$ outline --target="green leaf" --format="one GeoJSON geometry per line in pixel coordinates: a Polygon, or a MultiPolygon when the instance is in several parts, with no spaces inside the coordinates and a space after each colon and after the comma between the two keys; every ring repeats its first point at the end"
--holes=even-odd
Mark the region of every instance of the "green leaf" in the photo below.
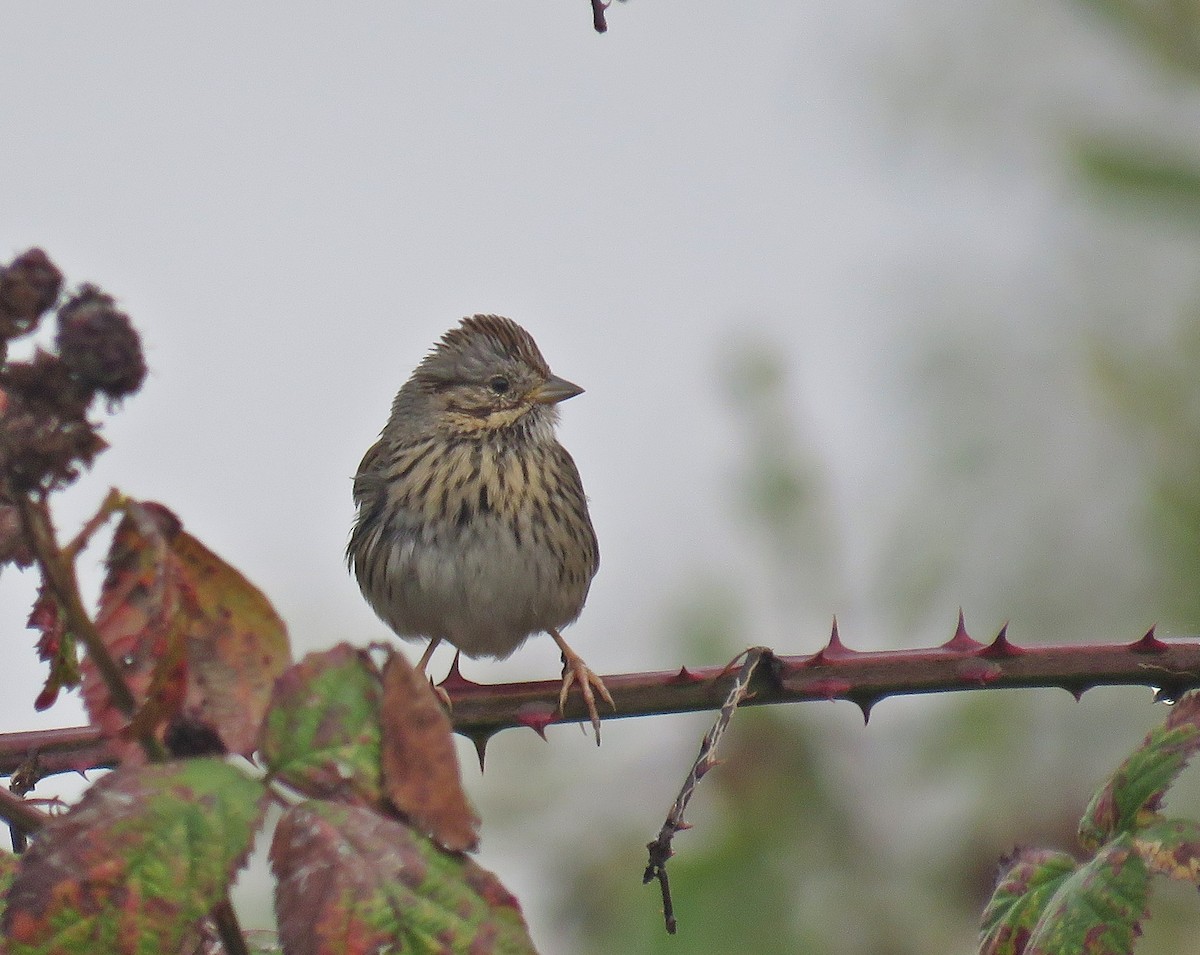
{"type": "Polygon", "coordinates": [[[1151,873],[1164,875],[1173,879],[1200,885],[1200,824],[1190,820],[1167,820],[1140,830],[1132,836],[1134,849],[1143,860],[1151,873]]]}
{"type": "Polygon", "coordinates": [[[1020,955],[1049,901],[1076,868],[1077,862],[1068,854],[1046,850],[1029,849],[1020,851],[1000,878],[982,917],[980,955],[1020,955]]]}
{"type": "Polygon", "coordinates": [[[157,955],[182,951],[187,943],[196,939],[197,924],[224,898],[235,872],[244,864],[265,804],[265,786],[217,759],[196,759],[147,766],[119,768],[92,786],[74,808],[45,825],[21,860],[2,922],[7,953],[123,953],[157,955]]]}
{"type": "Polygon", "coordinates": [[[312,798],[333,798],[377,807],[382,800],[380,709],[383,694],[380,673],[367,654],[342,643],[325,652],[311,654],[287,670],[278,680],[263,726],[260,753],[273,777],[312,798]]]}
{"type": "Polygon", "coordinates": [[[517,902],[492,874],[461,854],[446,852],[406,825],[364,807],[315,801],[288,808],[278,824],[270,853],[272,867],[278,879],[276,905],[283,948],[291,955],[366,955],[370,953],[494,953],[498,955],[528,955],[535,952],[517,902]]]}
{"type": "Polygon", "coordinates": [[[1027,955],[1061,955],[1070,951],[1091,955],[1128,955],[1140,930],[1140,921],[1144,917],[1148,895],[1149,872],[1141,857],[1133,850],[1133,838],[1125,833],[1105,847],[1091,860],[1065,879],[1054,894],[1034,929],[1024,950],[1027,955]]]}
{"type": "Polygon", "coordinates": [[[1190,693],[1174,706],[1165,724],[1149,733],[1139,748],[1125,760],[1104,786],[1094,795],[1080,822],[1079,838],[1083,847],[1093,852],[1116,834],[1130,832],[1154,820],[1166,791],[1200,747],[1200,695],[1190,693]]]}

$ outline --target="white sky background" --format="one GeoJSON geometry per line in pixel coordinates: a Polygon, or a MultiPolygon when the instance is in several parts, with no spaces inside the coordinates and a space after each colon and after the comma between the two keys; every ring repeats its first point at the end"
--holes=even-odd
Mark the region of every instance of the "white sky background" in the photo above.
{"type": "MultiPolygon", "coordinates": [[[[392,395],[435,339],[465,313],[506,313],[531,329],[554,370],[588,389],[563,407],[562,433],[589,490],[604,560],[585,614],[567,636],[595,669],[606,674],[679,665],[677,648],[661,644],[667,612],[699,568],[737,568],[748,545],[730,520],[730,482],[739,449],[719,386],[722,350],[743,333],[776,343],[790,371],[795,416],[827,463],[850,579],[882,546],[874,530],[921,479],[920,454],[899,417],[907,363],[956,318],[954,302],[986,300],[1000,322],[987,334],[1018,355],[1055,338],[1052,316],[1083,294],[1069,275],[1103,224],[1084,218],[1064,182],[1062,141],[1046,135],[1090,113],[1101,119],[1159,95],[1114,61],[1115,40],[1071,5],[990,5],[968,16],[955,2],[855,0],[839,3],[636,0],[609,9],[610,33],[595,36],[585,0],[511,3],[443,2],[378,4],[4,5],[0,26],[0,258],[39,244],[75,283],[92,280],[117,297],[143,334],[152,377],[105,429],[113,447],[57,509],[66,536],[111,486],[169,505],[192,532],[263,587],[289,623],[296,651],[385,637],[343,566],[353,469],[385,420],[392,395]],[[938,132],[949,115],[967,134],[938,132]]],[[[468,778],[485,811],[485,858],[530,909],[537,941],[553,952],[541,874],[518,854],[546,814],[612,809],[666,735],[679,772],[643,806],[642,842],[653,835],[701,733],[666,720],[608,724],[599,754],[572,728],[552,730],[552,746],[506,733],[492,745],[488,776],[468,778]],[[489,841],[488,806],[517,820],[489,841]]],[[[32,580],[0,575],[3,684],[0,728],[77,722],[69,703],[35,721],[28,709],[42,682],[24,626],[32,580]]],[[[555,676],[559,660],[543,638],[505,664],[468,663],[465,672],[484,681],[555,676]]],[[[857,609],[864,629],[873,612],[861,579],[849,602],[808,607],[812,622],[857,609]]],[[[745,639],[809,652],[820,634],[801,629],[745,639]]],[[[1178,286],[1157,281],[1164,302],[1137,306],[1167,312],[1178,286]]],[[[1108,298],[1103,305],[1119,323],[1124,303],[1108,298]]],[[[948,629],[956,604],[939,607],[948,629]]]]}

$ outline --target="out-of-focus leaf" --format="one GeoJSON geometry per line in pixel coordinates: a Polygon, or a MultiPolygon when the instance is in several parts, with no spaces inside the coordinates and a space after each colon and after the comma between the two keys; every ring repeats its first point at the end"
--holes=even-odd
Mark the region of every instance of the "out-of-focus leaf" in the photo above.
{"type": "MultiPolygon", "coordinates": [[[[275,678],[291,662],[286,629],[262,593],[235,570],[181,529],[178,519],[159,504],[128,502],[114,536],[95,625],[141,708],[136,718],[138,728],[163,737],[172,721],[209,729],[229,751],[247,755],[252,751],[275,678]]],[[[117,743],[123,759],[141,759],[140,748],[124,741],[128,718],[115,708],[94,661],[85,657],[83,665],[83,696],[91,716],[117,743]]]]}
{"type": "Polygon", "coordinates": [[[1063,955],[1069,951],[1091,955],[1128,955],[1140,933],[1140,923],[1145,914],[1148,895],[1149,872],[1141,857],[1134,851],[1131,836],[1123,834],[1106,846],[1091,860],[1078,868],[1064,880],[1048,903],[1024,950],[1027,955],[1063,955]]]}
{"type": "Polygon", "coordinates": [[[1133,845],[1136,852],[1142,857],[1151,873],[1164,875],[1178,881],[1200,884],[1200,825],[1191,820],[1165,820],[1140,830],[1133,835],[1133,845]]]}
{"type": "Polygon", "coordinates": [[[381,676],[369,656],[344,643],[323,652],[310,654],[287,670],[278,681],[265,718],[259,748],[262,759],[276,778],[312,798],[332,798],[378,807],[382,803],[380,706],[382,702],[381,676]]]}
{"type": "Polygon", "coordinates": [[[406,825],[365,808],[322,802],[309,802],[287,809],[278,824],[270,853],[272,866],[278,880],[276,902],[281,938],[288,955],[363,955],[388,952],[487,953],[522,955],[535,952],[517,902],[493,875],[462,855],[445,852],[406,825]]]}
{"type": "Polygon", "coordinates": [[[1110,17],[1121,30],[1135,38],[1162,63],[1181,72],[1193,82],[1200,76],[1200,8],[1190,0],[1085,0],[1088,5],[1110,17]]]}
{"type": "Polygon", "coordinates": [[[1200,218],[1200,163],[1174,160],[1143,150],[1136,150],[1109,143],[1090,141],[1077,146],[1077,157],[1085,176],[1097,185],[1118,195],[1141,201],[1154,203],[1174,213],[1192,219],[1200,218]]]}
{"type": "Polygon", "coordinates": [[[1080,822],[1079,833],[1080,842],[1088,850],[1095,851],[1115,834],[1129,831],[1149,821],[1160,806],[1167,789],[1200,748],[1200,695],[1193,693],[1184,697],[1173,708],[1165,724],[1151,731],[1137,750],[1128,757],[1092,799],[1080,822]]]}
{"type": "Polygon", "coordinates": [[[382,672],[382,768],[384,788],[389,801],[417,828],[425,832],[446,849],[459,851],[476,849],[480,821],[470,805],[462,787],[458,758],[453,744],[451,724],[423,673],[418,673],[402,654],[392,651],[382,672]]]}
{"type": "Polygon", "coordinates": [[[1076,868],[1077,862],[1068,854],[1046,850],[1027,849],[1019,852],[1001,877],[984,912],[981,923],[980,955],[1021,955],[1033,929],[1037,924],[1050,900],[1076,868]]]}
{"type": "Polygon", "coordinates": [[[143,766],[123,766],[95,783],[71,811],[48,822],[21,860],[2,921],[7,953],[132,953],[150,955],[178,952],[197,939],[197,925],[224,896],[234,874],[246,859],[265,804],[266,787],[218,759],[197,759],[143,766]]]}

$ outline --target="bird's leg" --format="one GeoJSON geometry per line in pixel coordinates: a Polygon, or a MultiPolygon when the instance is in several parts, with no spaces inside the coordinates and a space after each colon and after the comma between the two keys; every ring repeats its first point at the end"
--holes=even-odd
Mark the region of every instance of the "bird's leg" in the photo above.
{"type": "MultiPolygon", "coordinates": [[[[441,638],[432,638],[430,642],[417,663],[416,668],[419,673],[424,674],[427,666],[434,652],[441,642],[441,638]]],[[[452,711],[453,707],[448,693],[430,678],[429,683],[432,690],[439,700],[444,704],[448,711],[452,711]]]]}
{"type": "Polygon", "coordinates": [[[432,638],[430,642],[417,663],[416,668],[418,672],[424,673],[429,662],[434,652],[441,642],[441,638],[432,638]]]}
{"type": "Polygon", "coordinates": [[[560,649],[563,661],[563,675],[559,703],[560,714],[564,710],[570,688],[574,682],[578,684],[586,705],[595,734],[597,745],[600,745],[600,721],[596,707],[594,689],[615,710],[615,705],[602,680],[586,664],[583,660],[565,641],[556,629],[550,627],[548,631],[560,649]]]}

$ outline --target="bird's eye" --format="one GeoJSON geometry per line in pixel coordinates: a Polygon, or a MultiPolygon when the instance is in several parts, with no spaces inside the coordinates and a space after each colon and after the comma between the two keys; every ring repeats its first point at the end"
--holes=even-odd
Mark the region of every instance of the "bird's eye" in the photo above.
{"type": "Polygon", "coordinates": [[[503,376],[495,376],[488,380],[488,388],[496,394],[504,394],[509,390],[510,386],[509,380],[503,376]]]}

